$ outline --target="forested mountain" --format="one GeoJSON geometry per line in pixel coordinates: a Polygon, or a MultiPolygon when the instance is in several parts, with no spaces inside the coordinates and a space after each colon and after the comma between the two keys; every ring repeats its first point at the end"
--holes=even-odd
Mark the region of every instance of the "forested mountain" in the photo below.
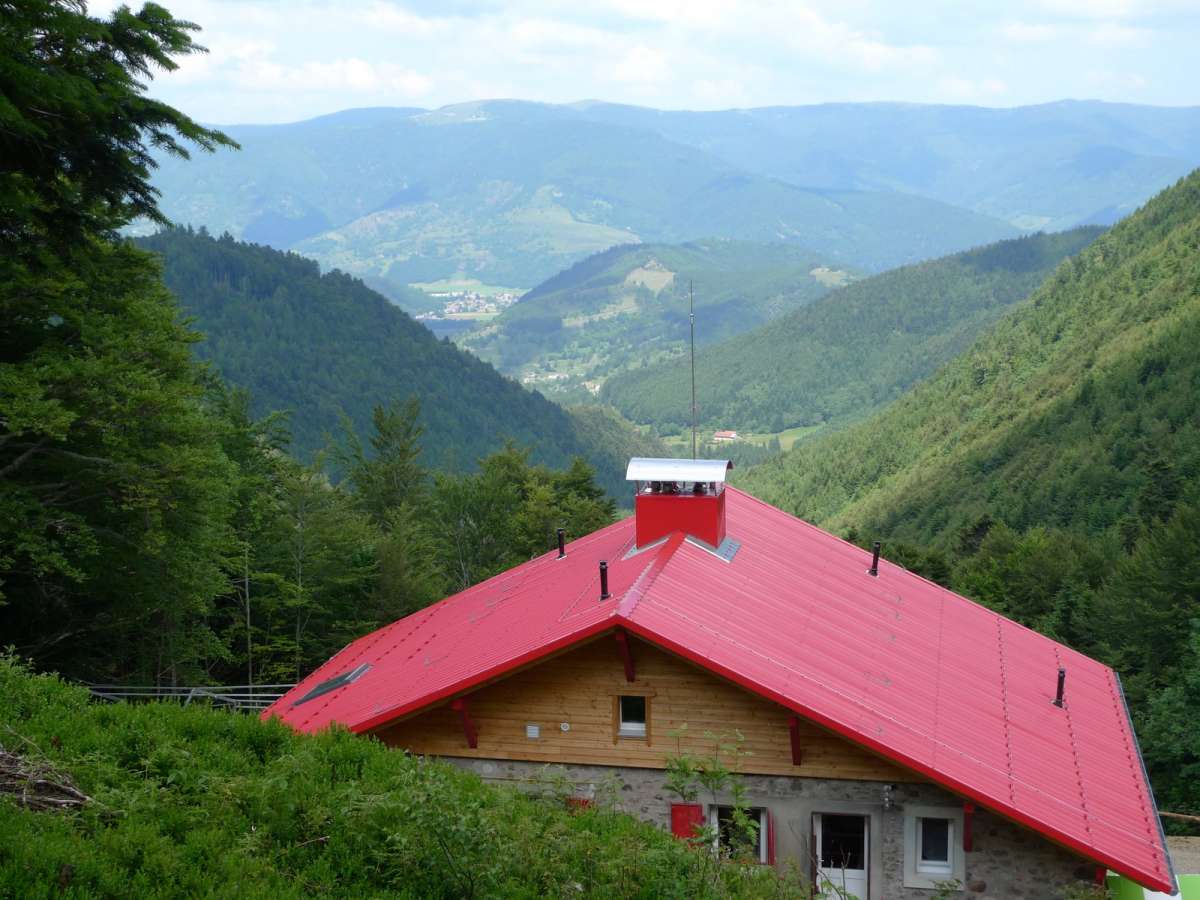
{"type": "Polygon", "coordinates": [[[592,256],[540,284],[493,320],[457,341],[496,365],[549,392],[591,399],[585,384],[593,391],[612,373],[684,350],[689,334],[689,287],[694,281],[699,343],[709,343],[741,332],[807,304],[835,286],[850,281],[856,274],[806,250],[783,244],[757,244],[720,238],[679,245],[658,244],[622,245],[592,256]]]}
{"type": "Polygon", "coordinates": [[[844,264],[879,270],[1013,235],[1016,230],[1000,220],[909,193],[806,188],[746,171],[697,148],[686,146],[647,130],[593,121],[571,107],[512,101],[489,101],[452,106],[429,112],[390,109],[354,110],[290,125],[233,127],[228,130],[243,149],[183,164],[166,158],[155,176],[165,212],[174,221],[298,251],[388,291],[456,275],[525,290],[589,254],[617,245],[640,241],[677,242],[712,236],[795,243],[844,264]]]}
{"type": "Polygon", "coordinates": [[[1161,808],[1200,814],[1200,736],[1185,725],[1200,712],[1200,683],[1194,663],[1200,650],[1200,561],[1194,549],[1200,526],[1200,414],[1200,175],[1198,171],[1163,193],[1056,271],[1041,288],[988,331],[966,352],[868,422],[808,442],[743,476],[743,485],[765,499],[863,542],[881,538],[892,557],[988,605],[1115,665],[1124,681],[1161,808]]]}
{"type": "Polygon", "coordinates": [[[1200,174],[1194,174],[1104,235],[1060,269],[1028,299],[990,329],[969,350],[870,421],[800,447],[747,476],[747,484],[763,496],[803,515],[841,527],[851,524],[923,541],[945,540],[986,513],[1021,529],[1042,522],[1100,532],[1134,511],[1138,496],[1150,489],[1164,460],[1183,481],[1200,463],[1200,424],[1197,420],[1193,379],[1200,377],[1200,295],[1197,288],[1200,265],[1200,174]]]}
{"type": "MultiPolygon", "coordinates": [[[[700,420],[710,427],[765,432],[842,422],[868,413],[890,401],[966,348],[980,333],[1017,302],[1028,296],[1063,259],[1077,252],[1100,234],[1099,228],[1084,228],[1057,234],[1037,234],[890,271],[843,287],[766,325],[698,352],[696,378],[700,420]]],[[[675,430],[690,423],[690,368],[686,357],[678,357],[618,374],[604,385],[601,396],[635,421],[675,430]]],[[[710,332],[707,314],[697,316],[699,333],[710,332]]]]}
{"type": "Polygon", "coordinates": [[[1053,230],[1084,224],[1111,224],[1200,163],[1200,108],[1154,107],[1092,101],[1065,101],[1024,107],[998,108],[900,103],[842,103],[705,112],[667,111],[602,103],[576,105],[588,118],[625,127],[643,128],[714,155],[742,169],[800,185],[830,189],[899,190],[934,198],[1000,218],[1023,228],[1053,230]]]}
{"type": "MultiPolygon", "coordinates": [[[[137,242],[162,258],[163,278],[204,337],[194,348],[198,356],[213,363],[225,381],[250,391],[257,416],[276,410],[289,411],[293,451],[306,459],[340,433],[343,412],[361,433],[369,429],[373,407],[416,396],[421,402],[423,461],[438,469],[465,470],[509,439],[532,449],[534,461],[565,465],[575,454],[590,458],[591,448],[566,410],[497,373],[491,366],[437,338],[415,320],[354,278],[336,271],[322,275],[316,263],[296,255],[185,229],[171,229],[137,242]]],[[[603,457],[602,482],[615,491],[623,490],[624,462],[610,449],[603,457]]],[[[613,420],[633,447],[643,447],[645,439],[613,420]]]]}

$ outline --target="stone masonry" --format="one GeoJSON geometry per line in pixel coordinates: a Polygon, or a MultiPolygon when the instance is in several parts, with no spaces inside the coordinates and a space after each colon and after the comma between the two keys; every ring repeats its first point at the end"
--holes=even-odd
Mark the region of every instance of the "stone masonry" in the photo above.
{"type": "MultiPolygon", "coordinates": [[[[861,900],[929,900],[935,890],[904,886],[905,807],[962,809],[961,799],[933,784],[897,784],[891,788],[891,809],[885,809],[885,785],[881,782],[748,775],[743,777],[750,806],[770,808],[775,821],[777,862],[797,859],[805,872],[812,872],[812,817],[813,813],[869,815],[870,896],[861,900]]],[[[973,900],[1056,900],[1075,882],[1091,879],[1095,866],[1035,833],[983,810],[974,813],[972,851],[965,854],[965,874],[959,896],[973,900]]],[[[671,803],[680,801],[664,789],[664,772],[658,769],[575,765],[554,766],[518,761],[447,758],[450,762],[477,773],[486,781],[523,787],[551,777],[564,777],[576,786],[579,797],[592,797],[612,786],[618,807],[661,828],[669,828],[671,803]]]]}

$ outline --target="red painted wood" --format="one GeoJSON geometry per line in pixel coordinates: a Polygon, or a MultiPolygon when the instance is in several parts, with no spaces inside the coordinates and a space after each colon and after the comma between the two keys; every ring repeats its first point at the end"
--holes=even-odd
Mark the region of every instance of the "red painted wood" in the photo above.
{"type": "Polygon", "coordinates": [[[704,814],[703,807],[699,804],[671,804],[671,833],[677,837],[685,839],[690,839],[695,837],[704,824],[704,814]]]}
{"type": "Polygon", "coordinates": [[[800,740],[800,725],[798,716],[791,716],[789,719],[789,727],[791,748],[792,764],[798,766],[802,764],[802,750],[800,740]]]}
{"type": "Polygon", "coordinates": [[[721,543],[726,533],[726,512],[725,491],[715,495],[669,494],[638,494],[635,500],[636,542],[638,547],[643,547],[673,532],[678,531],[697,538],[715,547],[721,543]]]}
{"type": "Polygon", "coordinates": [[[454,700],[450,705],[453,710],[459,712],[463,727],[465,736],[469,748],[473,749],[477,748],[478,742],[477,730],[470,714],[468,701],[465,697],[454,700]]]}
{"type": "Polygon", "coordinates": [[[963,805],[963,828],[962,843],[964,852],[971,852],[973,849],[973,817],[975,810],[975,804],[967,800],[963,805]]]}
{"type": "Polygon", "coordinates": [[[615,637],[624,667],[624,671],[627,682],[634,682],[636,678],[635,663],[632,651],[625,632],[618,628],[615,632],[615,637]]]}

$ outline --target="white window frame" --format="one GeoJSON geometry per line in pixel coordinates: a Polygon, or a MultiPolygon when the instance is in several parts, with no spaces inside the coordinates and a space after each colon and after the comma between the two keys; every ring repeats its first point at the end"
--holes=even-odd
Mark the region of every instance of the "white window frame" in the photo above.
{"type": "Polygon", "coordinates": [[[957,880],[960,884],[965,883],[965,853],[962,846],[963,824],[963,811],[961,807],[940,807],[906,806],[904,812],[904,887],[935,889],[938,882],[957,880]],[[920,824],[920,819],[943,819],[949,821],[948,836],[948,864],[945,868],[921,861],[922,830],[920,824]]]}
{"type": "Polygon", "coordinates": [[[642,695],[619,695],[617,700],[618,712],[618,737],[641,739],[648,739],[649,698],[642,695]],[[624,701],[628,698],[638,698],[643,701],[644,717],[643,722],[626,721],[624,717],[624,701]]]}
{"type": "MultiPolygon", "coordinates": [[[[757,861],[761,864],[767,864],[769,860],[768,847],[769,814],[766,807],[751,807],[746,810],[749,817],[758,816],[758,852],[757,861]]],[[[719,814],[721,809],[733,809],[732,804],[718,804],[708,806],[708,825],[713,831],[714,837],[713,850],[720,852],[720,837],[719,814]]]]}

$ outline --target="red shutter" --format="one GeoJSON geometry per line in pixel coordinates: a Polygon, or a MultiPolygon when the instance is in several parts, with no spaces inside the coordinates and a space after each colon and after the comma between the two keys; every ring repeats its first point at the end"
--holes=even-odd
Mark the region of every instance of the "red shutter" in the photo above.
{"type": "Polygon", "coordinates": [[[775,838],[775,828],[774,824],[773,813],[768,809],[766,812],[766,823],[767,833],[766,837],[767,861],[768,865],[774,866],[776,861],[775,838]]]}
{"type": "Polygon", "coordinates": [[[704,821],[703,807],[699,804],[671,804],[671,833],[679,838],[689,839],[695,837],[699,829],[703,827],[704,821]]]}

